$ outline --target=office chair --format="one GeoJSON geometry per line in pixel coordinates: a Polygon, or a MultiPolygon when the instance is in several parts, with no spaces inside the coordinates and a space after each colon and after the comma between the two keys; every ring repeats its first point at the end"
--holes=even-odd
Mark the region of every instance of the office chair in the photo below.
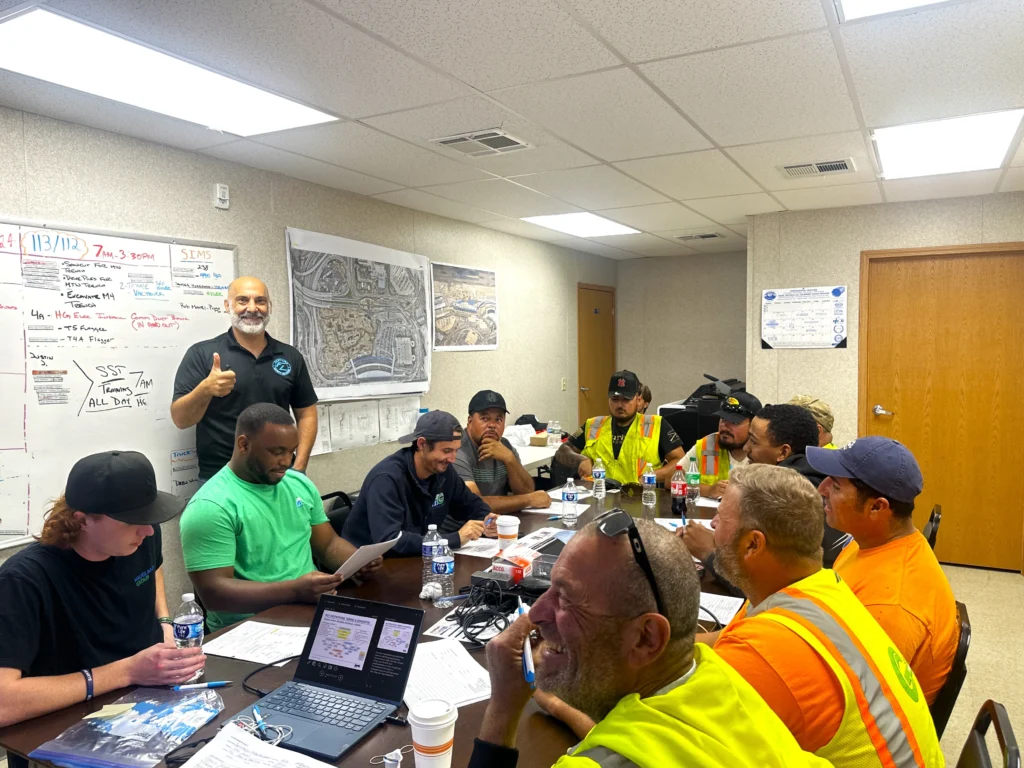
{"type": "Polygon", "coordinates": [[[922,531],[923,536],[928,540],[930,547],[934,550],[937,538],[938,531],[942,516],[941,506],[936,504],[931,512],[929,519],[922,531]]]}
{"type": "Polygon", "coordinates": [[[337,491],[321,496],[324,506],[325,513],[336,533],[340,536],[347,518],[351,511],[353,506],[353,500],[349,495],[341,491],[337,491]]]}
{"type": "Polygon", "coordinates": [[[966,659],[971,639],[971,626],[969,616],[965,604],[956,601],[957,618],[960,629],[958,645],[950,672],[937,697],[930,707],[937,734],[941,738],[962,687],[967,674],[966,659]]]}
{"type": "Polygon", "coordinates": [[[995,731],[1002,753],[1002,767],[1007,768],[1021,768],[1020,753],[1005,707],[989,699],[983,704],[968,736],[955,768],[992,768],[992,763],[985,739],[985,735],[990,724],[994,725],[995,731]]]}

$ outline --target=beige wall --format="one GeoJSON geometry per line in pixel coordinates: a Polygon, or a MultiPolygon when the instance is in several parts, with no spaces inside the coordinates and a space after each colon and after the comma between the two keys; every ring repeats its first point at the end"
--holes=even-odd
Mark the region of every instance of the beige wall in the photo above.
{"type": "MultiPolygon", "coordinates": [[[[66,225],[234,244],[238,247],[239,274],[256,274],[267,282],[275,304],[270,333],[288,339],[289,300],[283,229],[290,226],[347,237],[423,255],[435,260],[496,269],[499,295],[499,350],[487,352],[436,353],[433,357],[431,391],[422,399],[425,407],[446,409],[463,418],[471,395],[482,387],[502,391],[515,417],[526,411],[570,424],[576,417],[576,282],[615,285],[614,261],[397,206],[203,156],[34,115],[0,108],[0,218],[30,219],[66,225]],[[216,181],[231,185],[231,210],[221,211],[212,206],[212,189],[216,181]],[[569,379],[566,392],[561,391],[561,377],[569,379]]],[[[323,491],[357,489],[368,469],[399,446],[388,444],[313,457],[308,473],[323,491]]],[[[168,559],[170,601],[174,603],[184,583],[175,531],[166,531],[165,555],[168,559]]]]}
{"type": "Polygon", "coordinates": [[[704,372],[722,378],[745,377],[745,340],[746,252],[679,257],[646,258],[619,262],[617,286],[617,355],[619,366],[633,371],[652,389],[653,407],[685,397],[707,381],[703,377],[704,372]]]}
{"type": "Polygon", "coordinates": [[[749,389],[766,402],[781,402],[800,392],[812,393],[830,403],[836,415],[835,439],[841,443],[856,437],[858,393],[858,321],[860,252],[866,250],[953,245],[992,242],[1024,241],[1024,193],[1008,194],[761,215],[753,217],[748,244],[747,371],[749,389]],[[841,284],[849,285],[848,348],[839,350],[761,350],[760,345],[760,296],[763,289],[841,284]]]}

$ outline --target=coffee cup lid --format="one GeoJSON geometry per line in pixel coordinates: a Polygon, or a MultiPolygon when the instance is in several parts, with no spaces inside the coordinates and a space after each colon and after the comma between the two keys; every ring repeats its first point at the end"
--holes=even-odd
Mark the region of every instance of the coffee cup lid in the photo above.
{"type": "Polygon", "coordinates": [[[496,523],[500,526],[517,526],[521,523],[518,517],[510,515],[501,515],[497,517],[496,523]]]}
{"type": "Polygon", "coordinates": [[[438,699],[429,699],[416,703],[409,711],[407,720],[418,726],[434,727],[448,725],[457,715],[457,708],[449,701],[438,699]]]}

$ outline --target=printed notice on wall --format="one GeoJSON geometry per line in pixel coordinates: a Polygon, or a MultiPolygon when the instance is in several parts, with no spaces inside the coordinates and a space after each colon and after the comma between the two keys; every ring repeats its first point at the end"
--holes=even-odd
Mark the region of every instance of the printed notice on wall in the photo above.
{"type": "Polygon", "coordinates": [[[762,291],[761,349],[812,349],[847,348],[847,286],[825,286],[800,288],[770,289],[762,291]]]}

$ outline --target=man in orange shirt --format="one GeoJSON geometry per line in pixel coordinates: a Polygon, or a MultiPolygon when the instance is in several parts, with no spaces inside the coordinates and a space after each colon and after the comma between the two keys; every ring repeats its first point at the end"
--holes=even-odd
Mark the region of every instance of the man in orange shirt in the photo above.
{"type": "Polygon", "coordinates": [[[792,469],[768,465],[749,465],[734,472],[716,515],[715,542],[719,570],[749,598],[747,604],[715,640],[714,651],[749,682],[793,733],[799,745],[841,768],[940,768],[945,765],[927,703],[909,665],[847,585],[833,571],[822,568],[823,515],[820,497],[806,480],[792,469]]]}
{"type": "Polygon", "coordinates": [[[878,436],[861,438],[838,451],[809,447],[806,458],[813,468],[828,476],[818,488],[825,501],[825,517],[830,526],[853,535],[853,540],[839,556],[833,566],[894,642],[917,676],[929,704],[935,700],[951,669],[960,635],[952,589],[926,539],[913,525],[914,498],[921,493],[923,482],[921,471],[910,450],[895,440],[878,436]]]}

